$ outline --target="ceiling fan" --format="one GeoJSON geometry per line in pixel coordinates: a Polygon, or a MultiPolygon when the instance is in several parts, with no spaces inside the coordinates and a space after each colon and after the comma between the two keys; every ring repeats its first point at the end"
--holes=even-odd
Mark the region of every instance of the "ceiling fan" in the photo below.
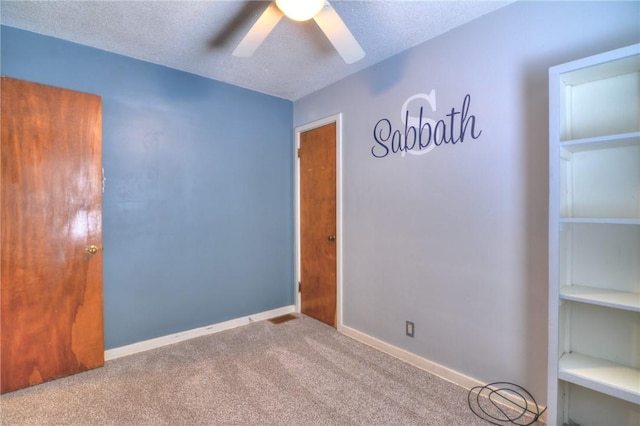
{"type": "Polygon", "coordinates": [[[233,56],[244,57],[250,57],[284,16],[296,21],[305,21],[313,18],[347,64],[353,63],[365,57],[365,52],[349,30],[333,7],[325,0],[276,0],[271,2],[267,8],[258,19],[233,52],[233,56]]]}

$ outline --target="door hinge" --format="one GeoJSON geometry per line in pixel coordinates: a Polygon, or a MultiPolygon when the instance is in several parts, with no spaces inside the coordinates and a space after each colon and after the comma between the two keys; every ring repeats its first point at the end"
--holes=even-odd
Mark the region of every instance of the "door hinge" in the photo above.
{"type": "Polygon", "coordinates": [[[299,147],[297,150],[297,156],[299,159],[301,155],[301,151],[299,147]]]}
{"type": "Polygon", "coordinates": [[[298,285],[298,292],[301,292],[301,283],[299,280],[298,285]]]}

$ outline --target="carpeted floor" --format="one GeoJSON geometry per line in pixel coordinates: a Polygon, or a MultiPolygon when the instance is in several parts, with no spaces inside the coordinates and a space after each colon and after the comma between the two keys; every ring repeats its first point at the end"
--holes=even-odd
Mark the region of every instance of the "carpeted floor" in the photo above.
{"type": "Polygon", "coordinates": [[[334,329],[307,317],[301,317],[276,324],[265,321],[110,361],[102,368],[4,395],[0,399],[1,425],[285,425],[487,425],[468,409],[466,390],[342,335],[334,329]]]}

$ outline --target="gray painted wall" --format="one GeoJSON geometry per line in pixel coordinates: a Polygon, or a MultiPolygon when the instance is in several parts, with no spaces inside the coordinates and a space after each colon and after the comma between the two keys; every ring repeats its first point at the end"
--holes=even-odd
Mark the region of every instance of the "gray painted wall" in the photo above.
{"type": "MultiPolygon", "coordinates": [[[[547,316],[548,66],[640,42],[640,2],[518,2],[394,57],[294,103],[294,124],[298,126],[342,111],[343,115],[343,324],[484,382],[511,381],[526,387],[540,403],[546,400],[547,316]],[[385,149],[373,139],[376,123],[385,117],[404,139],[403,103],[414,94],[428,94],[435,88],[436,112],[422,99],[423,121],[443,119],[450,133],[452,108],[461,113],[464,97],[470,95],[467,117],[475,115],[477,139],[470,137],[470,121],[463,142],[442,144],[424,155],[392,154],[376,159],[385,149]],[[405,320],[415,322],[415,339],[404,336],[405,320]]],[[[454,114],[453,139],[460,137],[460,114],[454,114]]],[[[412,116],[418,116],[420,99],[407,106],[412,116]]],[[[378,128],[378,137],[385,137],[386,128],[378,128]]]]}

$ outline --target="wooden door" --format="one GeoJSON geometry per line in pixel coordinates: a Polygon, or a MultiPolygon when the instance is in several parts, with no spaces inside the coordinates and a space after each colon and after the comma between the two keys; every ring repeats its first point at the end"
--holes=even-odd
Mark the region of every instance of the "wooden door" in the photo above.
{"type": "Polygon", "coordinates": [[[336,202],[336,124],[332,123],[300,134],[299,168],[300,172],[300,255],[301,261],[300,288],[301,312],[332,326],[336,326],[336,202]]]}
{"type": "Polygon", "coordinates": [[[101,99],[96,96],[2,77],[1,83],[0,207],[1,309],[0,317],[1,367],[1,393],[104,365],[101,233],[101,199],[102,189],[101,154],[101,99]]]}

